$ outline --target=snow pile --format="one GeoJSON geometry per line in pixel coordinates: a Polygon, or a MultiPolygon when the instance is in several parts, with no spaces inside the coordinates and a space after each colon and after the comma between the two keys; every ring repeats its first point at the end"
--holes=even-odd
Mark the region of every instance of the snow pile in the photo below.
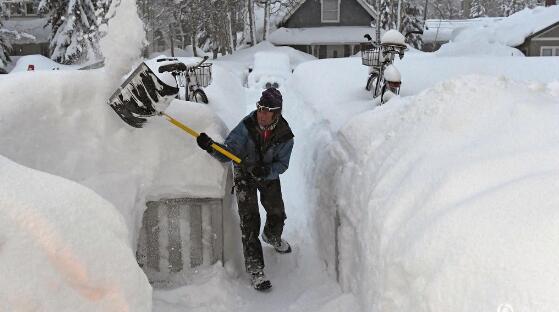
{"type": "MultiPolygon", "coordinates": [[[[396,60],[395,64],[402,75],[402,80],[401,95],[413,95],[433,86],[438,83],[465,75],[473,75],[480,74],[485,75],[500,76],[519,81],[546,83],[558,79],[557,72],[559,72],[559,58],[523,57],[506,57],[502,56],[498,57],[434,57],[428,54],[414,55],[407,55],[401,60],[396,60]]],[[[360,82],[364,84],[365,78],[362,73],[360,77],[360,82]]]]}
{"type": "Polygon", "coordinates": [[[106,31],[107,35],[100,40],[100,45],[105,62],[108,77],[114,85],[130,70],[130,64],[138,63],[143,48],[146,42],[143,24],[138,15],[136,1],[132,0],[121,0],[112,2],[107,16],[113,16],[108,22],[108,26],[104,24],[101,26],[109,29],[100,29],[101,32],[106,31]]]}
{"type": "MultiPolygon", "coordinates": [[[[494,311],[505,305],[519,311],[554,311],[559,304],[557,285],[559,250],[559,215],[556,208],[559,204],[559,166],[556,161],[559,156],[559,125],[559,101],[552,95],[557,85],[534,84],[530,86],[507,79],[481,76],[468,76],[441,83],[417,96],[390,100],[389,104],[356,116],[340,131],[337,142],[324,153],[319,171],[332,179],[319,185],[321,193],[334,193],[335,198],[322,202],[320,209],[330,208],[328,214],[333,218],[338,213],[339,272],[342,285],[358,295],[366,310],[400,311],[494,311]]],[[[333,229],[324,222],[320,230],[329,234],[333,229]]]]}
{"type": "Polygon", "coordinates": [[[484,54],[495,55],[498,53],[503,53],[500,55],[510,55],[514,52],[506,47],[514,48],[524,43],[525,38],[559,21],[559,6],[551,6],[547,7],[537,7],[533,9],[525,9],[501,20],[488,20],[481,25],[469,27],[458,33],[451,42],[442,47],[449,46],[441,51],[444,55],[454,54],[463,55],[469,52],[473,54],[484,54]]]}
{"type": "Polygon", "coordinates": [[[406,45],[404,36],[398,31],[393,29],[391,29],[384,33],[381,39],[381,43],[384,44],[392,44],[404,46],[406,45]]]}
{"type": "MultiPolygon", "coordinates": [[[[177,57],[194,57],[194,52],[191,44],[184,48],[186,49],[174,48],[173,54],[177,57]]],[[[171,55],[171,51],[172,50],[168,49],[163,51],[150,53],[149,58],[155,58],[160,55],[171,55]]],[[[196,48],[197,56],[202,56],[206,55],[210,56],[211,53],[207,53],[200,49],[201,48],[196,48]]]]}
{"type": "Polygon", "coordinates": [[[254,56],[254,63],[252,72],[248,76],[248,87],[251,88],[257,87],[258,88],[265,88],[266,83],[276,83],[281,87],[290,78],[291,72],[288,55],[284,53],[272,52],[257,52],[254,56]]]}
{"type": "Polygon", "coordinates": [[[64,311],[69,309],[83,311],[151,311],[151,288],[145,276],[135,261],[134,252],[128,240],[128,231],[122,217],[113,206],[90,190],[68,180],[21,166],[0,155],[0,170],[3,174],[0,182],[0,272],[2,279],[0,286],[0,300],[3,311],[64,311]]]}
{"type": "MultiPolygon", "coordinates": [[[[0,105],[0,142],[2,154],[26,166],[64,177],[90,187],[114,204],[126,219],[133,235],[139,226],[146,199],[157,199],[163,197],[201,197],[220,198],[225,194],[224,180],[226,176],[226,168],[198,148],[193,138],[161,117],[155,116],[141,129],[132,128],[124,123],[106,103],[107,94],[116,88],[108,83],[102,70],[86,71],[59,71],[10,74],[11,79],[3,80],[0,86],[0,94],[6,95],[0,105]],[[26,85],[26,92],[19,92],[20,85],[26,85]]],[[[198,131],[205,131],[219,140],[225,132],[222,124],[206,105],[175,100],[166,112],[198,131]]]]}
{"type": "Polygon", "coordinates": [[[481,18],[466,19],[454,20],[428,19],[425,21],[422,38],[424,43],[441,42],[448,41],[454,38],[460,32],[467,28],[474,27],[484,27],[489,24],[503,19],[503,17],[479,17],[481,18]]]}
{"type": "Polygon", "coordinates": [[[287,46],[277,47],[272,44],[268,41],[264,41],[254,46],[243,50],[236,51],[234,55],[227,55],[219,58],[218,60],[222,62],[226,62],[240,64],[244,65],[247,69],[254,64],[254,55],[259,52],[270,52],[283,53],[288,55],[292,68],[296,67],[300,64],[308,61],[317,59],[313,56],[308,54],[287,46]]]}
{"type": "Polygon", "coordinates": [[[474,46],[471,41],[459,41],[455,42],[450,42],[441,46],[438,50],[434,52],[435,55],[443,57],[449,57],[468,56],[472,57],[481,56],[510,57],[508,56],[523,57],[524,55],[521,51],[515,48],[507,46],[497,42],[477,41],[474,46]]]}
{"type": "Polygon", "coordinates": [[[52,70],[61,70],[76,69],[82,66],[80,65],[68,65],[60,64],[44,56],[40,55],[27,55],[19,58],[18,59],[14,67],[10,72],[11,73],[24,72],[28,70],[28,65],[33,65],[35,71],[52,70]]]}

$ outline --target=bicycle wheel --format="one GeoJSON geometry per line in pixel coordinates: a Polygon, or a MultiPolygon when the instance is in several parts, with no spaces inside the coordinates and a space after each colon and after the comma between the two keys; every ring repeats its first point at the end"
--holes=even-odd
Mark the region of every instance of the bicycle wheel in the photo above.
{"type": "Polygon", "coordinates": [[[207,96],[203,90],[201,89],[196,89],[192,94],[192,100],[199,103],[203,103],[208,104],[208,100],[207,96]]]}
{"type": "Polygon", "coordinates": [[[370,74],[368,78],[367,83],[365,88],[367,91],[371,91],[375,83],[376,74],[370,74]]]}

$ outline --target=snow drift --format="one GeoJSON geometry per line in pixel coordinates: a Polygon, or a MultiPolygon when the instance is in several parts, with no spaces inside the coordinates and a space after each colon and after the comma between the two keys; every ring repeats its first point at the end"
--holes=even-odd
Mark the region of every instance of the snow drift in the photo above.
{"type": "Polygon", "coordinates": [[[128,243],[128,230],[123,218],[112,205],[87,188],[65,179],[24,167],[0,156],[0,170],[2,174],[0,181],[0,272],[2,279],[0,286],[0,300],[3,311],[64,311],[70,308],[81,311],[151,311],[151,287],[135,260],[134,251],[128,243]]]}
{"type": "MultiPolygon", "coordinates": [[[[26,166],[61,176],[92,188],[116,206],[125,218],[133,235],[139,226],[146,200],[170,196],[221,198],[225,192],[224,187],[226,168],[199,150],[194,139],[160,117],[154,117],[143,129],[133,129],[124,123],[105,102],[113,87],[108,85],[102,70],[88,71],[72,71],[21,73],[10,75],[11,79],[1,81],[0,93],[6,96],[0,105],[0,142],[2,154],[26,166]],[[22,93],[16,91],[20,85],[25,85],[29,91],[22,93]]],[[[219,139],[224,132],[224,126],[206,105],[180,101],[172,102],[167,112],[197,130],[205,131],[219,139]]],[[[130,241],[135,242],[135,237],[131,237],[130,241]]]]}
{"type": "Polygon", "coordinates": [[[520,56],[524,54],[515,48],[523,44],[527,37],[552,25],[557,22],[557,16],[559,16],[559,6],[554,5],[547,7],[537,7],[533,9],[525,9],[503,19],[484,19],[482,23],[465,28],[457,32],[450,42],[442,46],[440,50],[436,53],[442,56],[485,55],[500,56],[520,56]]]}
{"type": "MultiPolygon", "coordinates": [[[[559,214],[556,208],[559,204],[559,164],[559,125],[559,101],[544,84],[527,85],[504,78],[477,76],[466,76],[444,82],[413,97],[393,99],[386,105],[356,116],[339,132],[338,141],[331,145],[320,163],[323,174],[332,177],[331,182],[321,183],[319,191],[334,193],[333,198],[324,197],[321,208],[328,207],[331,220],[338,214],[339,277],[343,287],[357,294],[365,310],[384,311],[495,311],[504,305],[518,311],[554,311],[559,305],[559,293],[555,285],[559,282],[559,214]]],[[[319,232],[332,231],[333,222],[320,225],[319,232]]]]}

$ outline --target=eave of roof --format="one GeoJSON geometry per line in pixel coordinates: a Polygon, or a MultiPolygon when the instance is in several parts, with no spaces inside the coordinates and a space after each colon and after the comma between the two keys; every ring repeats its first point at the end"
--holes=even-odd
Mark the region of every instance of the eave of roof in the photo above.
{"type": "Polygon", "coordinates": [[[519,46],[523,45],[525,43],[529,40],[536,36],[537,36],[557,26],[559,26],[559,21],[556,22],[546,27],[545,28],[538,31],[526,37],[524,43],[523,43],[520,45],[519,46]]]}
{"type": "Polygon", "coordinates": [[[367,26],[325,26],[323,27],[295,28],[281,28],[271,33],[268,39],[273,45],[325,45],[356,44],[367,41],[364,37],[365,34],[374,34],[374,28],[367,26]]]}
{"type": "MultiPolygon", "coordinates": [[[[369,15],[375,19],[377,18],[378,14],[375,9],[371,6],[364,0],[354,0],[358,3],[364,8],[369,15]]],[[[292,8],[282,20],[281,24],[285,24],[291,17],[306,1],[307,0],[301,0],[296,6],[292,8]]]]}

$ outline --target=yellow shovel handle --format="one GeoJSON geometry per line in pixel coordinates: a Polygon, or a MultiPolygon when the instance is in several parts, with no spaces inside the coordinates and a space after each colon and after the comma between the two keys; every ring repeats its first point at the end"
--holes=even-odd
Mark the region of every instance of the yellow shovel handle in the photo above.
{"type": "MultiPolygon", "coordinates": [[[[161,111],[161,115],[165,116],[168,120],[170,122],[179,128],[183,130],[191,135],[196,138],[199,136],[199,133],[190,128],[172,117],[167,114],[161,111]]],[[[213,149],[214,149],[220,153],[227,157],[236,163],[239,164],[241,163],[241,159],[236,156],[215,143],[211,145],[213,149]]]]}

